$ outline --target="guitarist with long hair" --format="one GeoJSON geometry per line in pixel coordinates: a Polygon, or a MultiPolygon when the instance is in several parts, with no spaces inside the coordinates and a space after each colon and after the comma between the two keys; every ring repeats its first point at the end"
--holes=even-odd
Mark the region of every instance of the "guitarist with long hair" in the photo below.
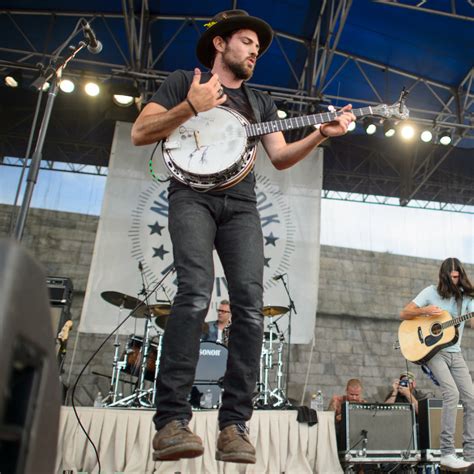
{"type": "MultiPolygon", "coordinates": [[[[440,463],[442,467],[455,471],[463,471],[474,465],[474,391],[472,378],[461,351],[461,343],[465,322],[459,324],[457,331],[457,337],[453,338],[452,344],[448,344],[437,352],[426,363],[439,383],[443,401],[440,441],[441,455],[440,463]],[[456,457],[454,441],[456,413],[459,400],[461,400],[464,411],[463,458],[456,457]]],[[[432,285],[422,290],[401,312],[399,317],[403,320],[409,320],[419,317],[437,317],[448,312],[453,318],[474,311],[474,288],[467,275],[462,263],[456,258],[449,258],[442,262],[439,273],[439,279],[437,287],[432,285]]],[[[474,327],[473,319],[470,320],[471,327],[474,327]]]]}

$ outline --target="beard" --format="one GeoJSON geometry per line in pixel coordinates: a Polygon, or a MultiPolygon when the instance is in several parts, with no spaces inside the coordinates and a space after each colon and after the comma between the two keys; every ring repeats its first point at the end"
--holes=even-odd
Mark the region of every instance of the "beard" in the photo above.
{"type": "Polygon", "coordinates": [[[229,68],[237,78],[245,81],[251,78],[253,74],[253,70],[245,66],[244,64],[240,63],[229,63],[227,64],[229,68]]]}
{"type": "Polygon", "coordinates": [[[253,69],[246,66],[245,61],[239,62],[234,61],[230,58],[228,54],[224,53],[223,58],[225,64],[230,71],[235,75],[237,79],[243,80],[245,81],[251,78],[253,74],[253,69]]]}

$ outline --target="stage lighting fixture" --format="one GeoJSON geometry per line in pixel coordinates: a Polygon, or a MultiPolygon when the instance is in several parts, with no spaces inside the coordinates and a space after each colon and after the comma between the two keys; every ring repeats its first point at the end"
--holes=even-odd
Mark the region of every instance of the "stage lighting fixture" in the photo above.
{"type": "Polygon", "coordinates": [[[96,96],[100,93],[100,89],[99,85],[94,82],[87,82],[85,85],[84,89],[87,95],[94,97],[96,96]]]}
{"type": "Polygon", "coordinates": [[[62,91],[66,93],[70,93],[74,91],[75,87],[75,85],[73,81],[69,79],[63,79],[62,81],[61,79],[59,86],[62,91]]]}
{"type": "Polygon", "coordinates": [[[355,121],[351,121],[353,122],[350,122],[349,127],[348,125],[347,131],[350,132],[354,130],[355,130],[356,126],[356,122],[355,121]]]}
{"type": "Polygon", "coordinates": [[[109,85],[109,89],[115,104],[121,107],[129,107],[140,97],[140,93],[137,87],[130,83],[122,83],[124,84],[117,83],[109,85]]]}
{"type": "Polygon", "coordinates": [[[422,132],[420,135],[421,140],[426,143],[430,142],[432,140],[433,136],[433,134],[431,130],[426,129],[422,131],[422,132]]]}
{"type": "Polygon", "coordinates": [[[279,109],[277,111],[278,118],[283,119],[285,119],[287,116],[287,112],[285,110],[279,109]]]}
{"type": "Polygon", "coordinates": [[[403,139],[407,140],[411,140],[413,137],[415,133],[415,129],[414,129],[413,125],[409,124],[404,124],[401,128],[400,132],[403,139]]]}
{"type": "Polygon", "coordinates": [[[46,80],[44,76],[42,75],[40,75],[32,82],[31,87],[37,90],[37,91],[44,90],[45,90],[44,87],[46,83],[46,80]]]}
{"type": "Polygon", "coordinates": [[[451,132],[448,130],[443,130],[439,135],[439,143],[445,146],[451,144],[452,139],[451,132]]]}
{"type": "Polygon", "coordinates": [[[4,77],[4,81],[5,85],[12,88],[16,88],[21,84],[22,80],[22,71],[20,70],[14,70],[9,73],[4,77]]]}
{"type": "Polygon", "coordinates": [[[135,101],[134,97],[126,95],[116,94],[114,94],[113,97],[114,103],[119,106],[126,107],[130,106],[135,101]]]}
{"type": "Polygon", "coordinates": [[[366,134],[371,135],[375,133],[376,131],[376,127],[375,122],[373,118],[368,117],[363,120],[363,125],[366,132],[366,134]]]}
{"type": "Polygon", "coordinates": [[[388,120],[385,120],[383,126],[384,134],[386,137],[390,137],[394,136],[396,132],[395,127],[395,122],[392,120],[388,120]]]}

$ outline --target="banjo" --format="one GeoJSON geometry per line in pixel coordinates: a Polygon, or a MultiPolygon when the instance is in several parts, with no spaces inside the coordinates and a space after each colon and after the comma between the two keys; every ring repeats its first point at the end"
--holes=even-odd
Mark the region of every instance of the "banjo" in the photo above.
{"type": "MultiPolygon", "coordinates": [[[[204,192],[212,190],[222,190],[235,185],[245,178],[252,169],[255,163],[258,137],[275,132],[317,125],[333,121],[342,111],[329,112],[258,123],[251,123],[239,113],[224,106],[218,106],[189,119],[174,130],[162,143],[163,160],[168,170],[173,177],[197,191],[204,192]]],[[[385,104],[352,110],[355,117],[373,116],[403,120],[408,118],[409,112],[404,103],[404,92],[400,101],[390,106],[385,104]]],[[[150,160],[150,172],[154,177],[153,160],[150,160]]]]}

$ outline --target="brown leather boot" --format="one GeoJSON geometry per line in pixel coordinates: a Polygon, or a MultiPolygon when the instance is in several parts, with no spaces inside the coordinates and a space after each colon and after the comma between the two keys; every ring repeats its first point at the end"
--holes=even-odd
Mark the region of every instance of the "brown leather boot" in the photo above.
{"type": "Polygon", "coordinates": [[[188,426],[188,420],[173,420],[167,424],[155,434],[152,444],[154,450],[153,457],[153,461],[171,461],[178,460],[182,458],[192,458],[197,457],[203,454],[204,450],[201,438],[193,433],[188,426]]]}
{"type": "Polygon", "coordinates": [[[226,427],[220,432],[217,443],[216,460],[227,462],[256,464],[256,452],[247,435],[248,431],[244,424],[234,424],[226,427]]]}

